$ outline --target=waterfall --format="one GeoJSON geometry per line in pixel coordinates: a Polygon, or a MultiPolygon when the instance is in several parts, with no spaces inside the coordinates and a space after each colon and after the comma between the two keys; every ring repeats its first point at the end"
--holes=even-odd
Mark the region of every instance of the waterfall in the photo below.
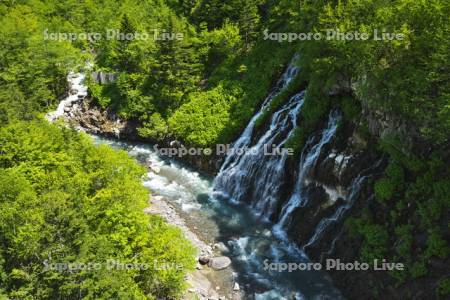
{"type": "Polygon", "coordinates": [[[336,111],[332,111],[329,116],[327,128],[320,132],[320,139],[317,143],[313,145],[315,139],[313,135],[308,141],[301,156],[299,167],[298,176],[295,187],[290,197],[282,209],[279,222],[274,227],[274,232],[280,236],[285,236],[285,230],[289,223],[292,213],[297,207],[305,205],[307,200],[303,197],[302,192],[307,177],[315,165],[322,151],[323,146],[329,143],[335,134],[339,122],[341,118],[340,114],[336,111]]]}
{"type": "MultiPolygon", "coordinates": [[[[247,126],[239,138],[234,142],[232,146],[232,150],[241,149],[249,145],[252,137],[255,124],[257,120],[262,114],[269,105],[275,96],[276,96],[286,88],[297,75],[299,70],[295,64],[298,59],[298,55],[295,55],[286,70],[278,81],[275,86],[263,102],[259,111],[252,117],[247,126]]],[[[220,172],[225,171],[226,169],[231,167],[230,164],[238,163],[237,162],[239,155],[228,155],[226,158],[224,163],[221,168],[220,172]]],[[[238,151],[231,151],[232,153],[236,153],[238,151]]]]}
{"type": "MultiPolygon", "coordinates": [[[[233,145],[234,149],[249,147],[251,151],[242,155],[230,154],[213,184],[214,190],[219,194],[229,194],[231,199],[242,202],[246,196],[251,196],[252,213],[248,210],[245,203],[236,205],[227,201],[219,201],[214,197],[209,197],[211,190],[211,181],[200,174],[173,161],[160,157],[151,145],[115,140],[93,135],[97,144],[107,144],[126,151],[144,165],[148,165],[149,160],[154,168],[150,169],[143,183],[157,195],[170,202],[184,218],[187,225],[201,228],[201,237],[211,241],[220,241],[224,246],[223,254],[229,256],[232,260],[233,281],[239,283],[242,292],[251,299],[283,299],[287,297],[295,299],[342,299],[340,293],[321,272],[301,271],[293,273],[273,272],[265,267],[267,262],[308,262],[307,258],[296,245],[280,239],[272,233],[272,224],[253,218],[253,212],[257,212],[262,218],[267,218],[279,208],[278,204],[287,166],[288,157],[287,153],[266,155],[267,146],[278,148],[283,147],[298,125],[298,116],[303,104],[305,93],[301,92],[294,95],[276,112],[272,116],[265,132],[254,132],[256,121],[277,95],[284,90],[298,73],[298,68],[293,64],[298,58],[294,57],[293,61],[282,75],[276,86],[264,101],[261,108],[251,120],[242,134],[233,145]]],[[[56,111],[49,113],[46,117],[51,121],[65,115],[64,111],[78,99],[82,100],[87,95],[87,88],[83,84],[84,74],[70,73],[68,79],[72,90],[70,95],[60,103],[56,111]]]]}
{"type": "MultiPolygon", "coordinates": [[[[247,198],[251,199],[251,203],[255,213],[267,218],[274,212],[275,206],[278,199],[280,187],[284,180],[284,167],[288,154],[285,152],[275,154],[271,153],[272,149],[281,149],[293,132],[297,125],[297,117],[303,104],[304,96],[304,92],[293,95],[288,102],[278,111],[272,116],[269,128],[257,142],[240,156],[232,158],[234,162],[229,164],[224,168],[222,168],[215,181],[214,190],[221,192],[235,202],[240,202],[247,198]]],[[[243,140],[239,139],[240,144],[243,140]]]]}
{"type": "Polygon", "coordinates": [[[365,176],[359,175],[353,181],[350,187],[351,192],[349,196],[346,200],[345,204],[338,207],[331,217],[322,219],[316,227],[312,237],[310,239],[303,247],[303,250],[315,244],[322,236],[325,231],[330,225],[339,221],[343,216],[346,211],[351,208],[354,202],[358,197],[363,184],[368,177],[369,176],[365,176]]]}
{"type": "MultiPolygon", "coordinates": [[[[325,231],[329,226],[338,222],[342,219],[346,211],[348,211],[353,205],[356,200],[359,196],[364,183],[371,177],[374,175],[373,171],[379,168],[383,161],[383,157],[377,161],[371,166],[365,170],[361,171],[355,179],[353,179],[352,183],[349,188],[350,193],[348,197],[346,197],[344,204],[338,207],[334,213],[329,217],[321,220],[315,229],[313,235],[309,240],[303,247],[304,250],[314,245],[323,235],[325,231]]],[[[373,197],[374,195],[369,196],[373,197]]]]}

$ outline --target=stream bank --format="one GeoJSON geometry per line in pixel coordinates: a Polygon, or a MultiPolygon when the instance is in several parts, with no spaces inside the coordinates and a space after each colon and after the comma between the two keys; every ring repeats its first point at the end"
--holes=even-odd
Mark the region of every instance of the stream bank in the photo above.
{"type": "Polygon", "coordinates": [[[213,255],[222,255],[231,258],[231,266],[224,270],[208,272],[208,267],[201,266],[188,280],[195,282],[189,292],[202,299],[220,297],[230,299],[294,299],[342,299],[340,292],[335,289],[329,277],[322,271],[300,270],[292,273],[282,272],[274,272],[266,267],[266,261],[282,263],[287,262],[308,263],[309,259],[290,243],[280,239],[272,233],[272,224],[261,219],[244,203],[240,204],[232,203],[223,199],[212,191],[213,183],[212,178],[201,174],[182,162],[158,155],[149,142],[124,141],[132,125],[110,117],[109,112],[98,110],[93,113],[87,98],[84,94],[77,101],[62,102],[63,108],[57,110],[62,112],[59,116],[80,130],[86,128],[88,132],[93,133],[97,143],[104,143],[123,150],[146,166],[151,166],[143,185],[149,188],[156,197],[155,208],[150,208],[149,212],[160,214],[175,225],[181,227],[186,236],[192,240],[199,250],[199,255],[213,247],[217,249],[213,255]],[[113,139],[104,137],[104,135],[115,137],[113,139]],[[214,288],[218,293],[214,294],[214,288]]]}
{"type": "MultiPolygon", "coordinates": [[[[96,105],[88,94],[80,96],[73,101],[65,102],[64,109],[61,110],[61,116],[72,126],[76,128],[81,128],[86,132],[93,134],[111,138],[134,142],[141,142],[156,145],[160,148],[166,148],[179,149],[187,146],[174,139],[167,139],[160,141],[155,141],[147,138],[141,137],[138,133],[139,122],[132,120],[126,120],[122,119],[109,109],[103,109],[96,105]]],[[[224,155],[216,155],[214,152],[209,155],[184,155],[175,157],[177,160],[182,161],[210,176],[215,176],[219,170],[224,159],[224,155]]]]}
{"type": "MultiPolygon", "coordinates": [[[[121,120],[115,114],[92,105],[88,95],[87,87],[83,83],[85,76],[81,73],[69,73],[68,78],[70,88],[67,97],[60,102],[56,110],[47,114],[46,119],[51,122],[61,119],[73,128],[91,134],[97,144],[107,143],[116,148],[123,149],[124,144],[118,142],[119,138],[134,141],[142,140],[137,134],[136,126],[133,122],[121,120]]],[[[203,266],[198,262],[195,270],[187,274],[186,281],[189,287],[182,299],[187,300],[195,299],[206,300],[212,299],[223,300],[229,299],[238,300],[242,298],[238,284],[233,277],[233,271],[228,267],[222,270],[217,271],[207,266],[203,266]]],[[[201,258],[221,257],[221,253],[214,243],[207,243],[205,238],[201,239],[194,231],[198,231],[197,227],[189,223],[187,224],[179,209],[170,204],[166,197],[152,193],[149,203],[151,205],[145,209],[145,213],[158,215],[165,219],[168,223],[179,228],[197,251],[197,262],[201,258]]],[[[148,159],[140,160],[136,157],[138,161],[148,168],[148,172],[155,172],[156,167],[149,164],[148,159]]],[[[143,151],[147,154],[152,152],[143,151]]]]}

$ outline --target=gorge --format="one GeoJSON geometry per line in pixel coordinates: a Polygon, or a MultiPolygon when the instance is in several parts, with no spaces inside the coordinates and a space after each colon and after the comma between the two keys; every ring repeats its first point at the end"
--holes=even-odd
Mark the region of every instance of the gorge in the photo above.
{"type": "Polygon", "coordinates": [[[245,299],[291,299],[342,298],[340,292],[334,288],[331,279],[321,271],[310,269],[291,272],[275,272],[265,267],[269,263],[309,263],[310,258],[325,265],[326,259],[334,257],[335,244],[339,242],[343,221],[356,202],[365,203],[370,195],[362,192],[368,179],[378,173],[383,160],[376,157],[361,163],[365,153],[354,151],[337,142],[338,128],[342,119],[341,112],[336,109],[331,110],[323,128],[310,136],[298,158],[282,150],[276,155],[267,155],[267,147],[279,149],[283,148],[300,121],[298,117],[303,104],[305,91],[297,92],[273,114],[268,124],[261,129],[255,128],[255,123],[274,98],[289,86],[290,82],[298,74],[297,59],[296,54],[272,90],[263,102],[259,110],[250,121],[239,138],[234,142],[214,180],[199,174],[170,156],[165,157],[149,143],[109,139],[100,136],[105,134],[116,138],[131,130],[122,128],[123,121],[102,120],[116,125],[117,131],[102,132],[101,123],[88,124],[78,110],[83,106],[87,88],[81,83],[85,75],[71,73],[68,78],[72,87],[77,93],[60,102],[57,110],[46,116],[51,122],[61,116],[74,126],[93,134],[97,143],[104,143],[126,151],[144,165],[151,165],[143,184],[153,193],[163,197],[169,203],[175,206],[190,228],[203,228],[197,234],[210,244],[219,243],[223,244],[222,254],[231,257],[234,278],[241,288],[241,292],[245,299]],[[246,147],[249,151],[237,151],[246,147]]]}
{"type": "Polygon", "coordinates": [[[134,299],[138,300],[341,299],[447,299],[450,294],[450,130],[449,1],[379,0],[310,1],[306,0],[85,0],[6,0],[0,2],[0,230],[0,299],[134,299]]]}

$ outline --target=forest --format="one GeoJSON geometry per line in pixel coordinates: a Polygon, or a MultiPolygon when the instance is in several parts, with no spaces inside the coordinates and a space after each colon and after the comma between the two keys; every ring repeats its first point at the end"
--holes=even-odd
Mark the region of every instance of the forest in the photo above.
{"type": "Polygon", "coordinates": [[[342,109],[345,124],[355,124],[360,135],[373,142],[373,147],[390,159],[382,178],[373,183],[379,215],[366,211],[346,222],[355,237],[363,241],[361,260],[372,261],[374,257],[394,258],[408,265],[408,272],[390,272],[399,287],[418,278],[433,278],[433,298],[444,299],[450,295],[450,274],[435,280],[430,262],[435,257],[448,262],[450,233],[448,219],[450,211],[450,43],[450,2],[443,0],[228,0],[3,0],[0,6],[0,299],[179,299],[186,290],[185,275],[195,268],[195,250],[179,230],[158,217],[144,214],[150,194],[141,184],[146,171],[122,151],[115,151],[106,146],[95,146],[89,137],[58,122],[50,124],[43,116],[55,108],[68,91],[67,76],[70,71],[85,70],[89,61],[97,72],[114,74],[115,80],[102,85],[88,77],[89,94],[97,107],[115,112],[119,118],[136,122],[140,138],[153,142],[176,140],[193,147],[206,147],[231,143],[239,136],[293,56],[297,53],[300,72],[283,92],[277,95],[256,122],[258,129],[299,89],[307,89],[304,106],[300,113],[301,124],[287,142],[298,156],[309,135],[320,127],[330,108],[342,109]],[[106,261],[110,259],[140,263],[158,261],[182,264],[182,269],[156,269],[152,263],[148,270],[81,272],[44,271],[45,263],[62,259],[69,262],[106,261]],[[362,111],[388,113],[415,126],[415,133],[426,149],[411,147],[406,136],[393,133],[380,137],[371,136],[362,111]],[[371,36],[366,42],[330,39],[279,41],[264,38],[269,33],[324,33],[332,27],[344,32],[360,32],[371,36]],[[405,38],[377,40],[372,38],[374,30],[402,34],[405,38]],[[109,29],[123,34],[148,33],[148,38],[107,38],[109,29]],[[417,247],[413,237],[416,232],[427,233],[426,248],[417,247]],[[57,33],[71,33],[80,39],[54,38],[57,33]],[[335,88],[345,91],[337,97],[331,97],[329,91],[335,88]],[[98,33],[97,37],[87,37],[85,33],[98,33]]]}

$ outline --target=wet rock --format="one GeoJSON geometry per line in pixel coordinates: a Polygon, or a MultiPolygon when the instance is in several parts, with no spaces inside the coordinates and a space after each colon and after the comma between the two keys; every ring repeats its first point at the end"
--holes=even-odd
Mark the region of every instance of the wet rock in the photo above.
{"type": "Polygon", "coordinates": [[[179,141],[175,140],[173,140],[169,143],[170,147],[173,147],[178,148],[182,146],[182,145],[179,141]]]}
{"type": "Polygon", "coordinates": [[[218,243],[217,243],[213,245],[213,249],[221,252],[229,252],[229,250],[226,245],[222,242],[218,243]]]}
{"type": "Polygon", "coordinates": [[[70,95],[74,95],[78,93],[78,90],[74,89],[72,89],[69,91],[70,95]]]}
{"type": "MultiPolygon", "coordinates": [[[[292,222],[287,232],[298,245],[305,245],[313,235],[316,227],[323,218],[329,216],[334,212],[336,204],[332,207],[328,207],[325,205],[328,201],[328,196],[322,187],[312,184],[305,188],[304,195],[307,202],[293,212],[292,222]]],[[[338,205],[342,204],[339,200],[338,205]]]]}
{"type": "Polygon", "coordinates": [[[238,283],[236,282],[235,282],[233,287],[233,291],[239,291],[240,289],[240,287],[238,283]]]}
{"type": "Polygon", "coordinates": [[[219,257],[214,257],[210,259],[208,263],[209,267],[210,267],[215,270],[219,270],[226,269],[231,263],[231,259],[225,256],[221,256],[219,257]]]}
{"type": "Polygon", "coordinates": [[[198,260],[200,264],[205,265],[209,263],[210,262],[210,258],[206,256],[200,256],[198,260]]]}

